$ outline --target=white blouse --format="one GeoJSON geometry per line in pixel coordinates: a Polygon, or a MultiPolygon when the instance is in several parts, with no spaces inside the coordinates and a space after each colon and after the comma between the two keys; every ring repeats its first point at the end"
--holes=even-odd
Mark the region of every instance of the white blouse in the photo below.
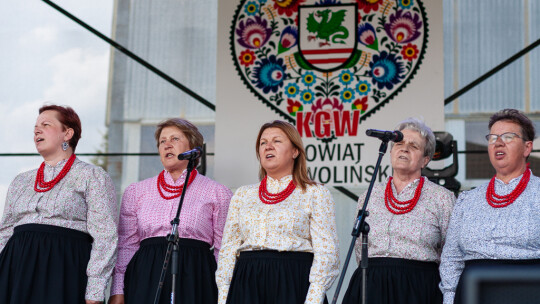
{"type": "MultiPolygon", "coordinates": [[[[302,252],[310,252],[314,254],[314,258],[309,277],[310,285],[305,303],[322,303],[326,293],[339,273],[339,249],[335,219],[335,204],[328,189],[321,185],[308,185],[306,191],[296,188],[290,196],[280,203],[271,205],[262,203],[258,194],[259,184],[240,187],[236,192],[231,201],[220,252],[216,279],[219,291],[219,303],[225,303],[229,289],[236,261],[241,251],[270,250],[302,252]]],[[[267,188],[270,193],[277,193],[284,190],[292,179],[290,175],[278,180],[267,177],[267,188]]]]}

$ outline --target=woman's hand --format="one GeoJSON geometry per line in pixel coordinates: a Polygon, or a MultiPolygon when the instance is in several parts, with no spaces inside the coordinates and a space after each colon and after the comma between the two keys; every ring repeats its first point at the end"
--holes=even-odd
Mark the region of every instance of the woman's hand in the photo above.
{"type": "Polygon", "coordinates": [[[124,295],[122,294],[116,294],[118,295],[114,295],[109,298],[109,304],[124,304],[124,295]]]}

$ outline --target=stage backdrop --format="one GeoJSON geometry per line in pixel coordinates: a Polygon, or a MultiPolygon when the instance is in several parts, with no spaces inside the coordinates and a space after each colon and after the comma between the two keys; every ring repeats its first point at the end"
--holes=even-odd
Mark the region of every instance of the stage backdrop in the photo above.
{"type": "MultiPolygon", "coordinates": [[[[392,130],[398,122],[408,117],[421,117],[435,131],[444,129],[443,86],[443,50],[442,5],[440,0],[400,0],[396,1],[338,0],[290,0],[286,1],[256,0],[220,0],[218,19],[218,49],[215,178],[232,188],[257,182],[258,164],[255,153],[255,142],[259,128],[264,123],[277,118],[295,124],[304,141],[312,179],[330,186],[366,187],[372,177],[380,143],[378,139],[367,137],[364,130],[373,128],[392,130]]],[[[391,174],[388,153],[383,160],[377,182],[391,174]]]]}

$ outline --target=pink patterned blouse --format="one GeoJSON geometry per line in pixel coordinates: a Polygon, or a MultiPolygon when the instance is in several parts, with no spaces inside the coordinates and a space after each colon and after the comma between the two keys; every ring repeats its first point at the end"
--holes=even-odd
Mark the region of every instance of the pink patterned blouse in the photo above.
{"type": "MultiPolygon", "coordinates": [[[[132,184],[125,190],[123,195],[119,223],[119,234],[118,257],[113,276],[111,295],[123,294],[124,276],[128,263],[139,248],[141,241],[147,238],[165,236],[171,232],[171,221],[176,214],[179,198],[167,200],[161,197],[157,188],[157,176],[132,184]]],[[[232,196],[232,192],[224,186],[198,173],[191,185],[187,189],[180,216],[180,223],[178,229],[180,238],[187,238],[200,240],[214,246],[214,253],[217,260],[230,200],[232,196]]],[[[178,186],[185,182],[186,170],[175,183],[170,174],[164,171],[165,180],[168,184],[178,186]]]]}

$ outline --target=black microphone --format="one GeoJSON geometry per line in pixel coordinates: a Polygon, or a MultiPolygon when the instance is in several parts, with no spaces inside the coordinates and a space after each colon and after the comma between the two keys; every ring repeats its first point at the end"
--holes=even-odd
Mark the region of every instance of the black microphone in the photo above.
{"type": "Polygon", "coordinates": [[[393,131],[388,131],[372,129],[368,129],[367,131],[366,129],[366,135],[371,137],[375,137],[380,139],[384,141],[390,141],[399,142],[403,140],[403,133],[397,130],[393,131]]]}
{"type": "Polygon", "coordinates": [[[193,160],[199,158],[202,154],[202,150],[200,147],[196,147],[195,149],[189,150],[178,155],[178,159],[181,160],[193,160]]]}

